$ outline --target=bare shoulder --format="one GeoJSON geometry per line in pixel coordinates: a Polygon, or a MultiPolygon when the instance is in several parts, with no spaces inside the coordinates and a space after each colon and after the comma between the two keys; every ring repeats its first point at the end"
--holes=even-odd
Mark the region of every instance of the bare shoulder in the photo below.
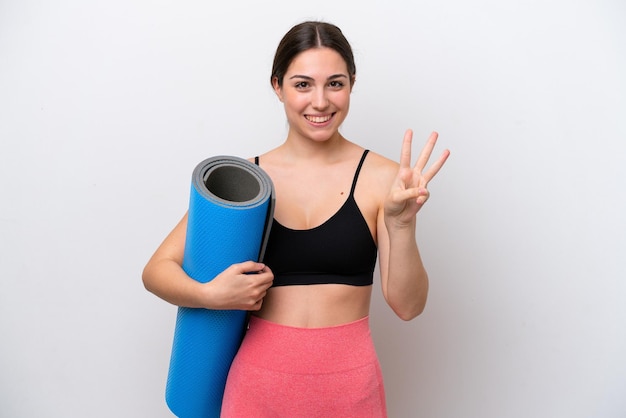
{"type": "Polygon", "coordinates": [[[370,151],[367,156],[362,167],[355,192],[355,198],[359,206],[372,226],[374,225],[392,186],[398,172],[399,164],[375,152],[370,151]]]}
{"type": "Polygon", "coordinates": [[[259,165],[271,166],[274,165],[280,165],[282,157],[279,151],[279,146],[278,148],[274,148],[257,155],[248,158],[249,161],[254,163],[258,157],[259,165]]]}
{"type": "Polygon", "coordinates": [[[267,161],[267,156],[272,152],[270,151],[260,154],[258,154],[245,158],[250,162],[254,163],[258,160],[257,159],[260,161],[267,161]]]}
{"type": "Polygon", "coordinates": [[[373,187],[382,187],[386,193],[389,189],[398,171],[399,167],[398,163],[373,151],[370,151],[366,159],[363,169],[363,174],[367,180],[368,184],[373,187]]]}

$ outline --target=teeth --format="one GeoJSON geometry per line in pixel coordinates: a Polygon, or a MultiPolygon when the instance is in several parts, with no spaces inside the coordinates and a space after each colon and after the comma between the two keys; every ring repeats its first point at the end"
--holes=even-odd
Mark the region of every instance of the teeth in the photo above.
{"type": "Polygon", "coordinates": [[[307,119],[312,122],[317,123],[322,123],[327,121],[331,119],[331,115],[327,115],[325,116],[306,116],[307,119]]]}

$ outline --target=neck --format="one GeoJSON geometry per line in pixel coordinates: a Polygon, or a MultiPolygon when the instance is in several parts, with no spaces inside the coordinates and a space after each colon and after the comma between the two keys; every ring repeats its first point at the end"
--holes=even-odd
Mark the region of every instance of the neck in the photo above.
{"type": "Polygon", "coordinates": [[[349,142],[337,131],[332,137],[322,141],[316,141],[309,138],[304,138],[294,132],[290,131],[285,141],[280,148],[282,148],[286,156],[296,159],[305,158],[309,160],[320,159],[322,160],[335,159],[341,154],[341,152],[349,142]]]}

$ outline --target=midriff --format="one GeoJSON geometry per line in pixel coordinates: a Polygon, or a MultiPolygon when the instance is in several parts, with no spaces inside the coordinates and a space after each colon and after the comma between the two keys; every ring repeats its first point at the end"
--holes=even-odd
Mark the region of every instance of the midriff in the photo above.
{"type": "Polygon", "coordinates": [[[336,284],[324,284],[320,285],[299,285],[272,287],[265,296],[261,310],[252,314],[269,321],[288,326],[308,328],[329,327],[352,322],[362,318],[369,314],[372,286],[355,286],[336,284]]]}

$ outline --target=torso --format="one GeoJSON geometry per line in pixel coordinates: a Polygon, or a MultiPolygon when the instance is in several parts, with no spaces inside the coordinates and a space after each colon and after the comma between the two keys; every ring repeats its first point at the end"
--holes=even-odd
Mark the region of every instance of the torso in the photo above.
{"type": "MultiPolygon", "coordinates": [[[[301,162],[284,158],[279,148],[261,156],[260,165],[272,179],[276,193],[275,220],[288,230],[307,230],[318,227],[336,215],[348,199],[355,171],[363,153],[364,149],[346,141],[346,145],[338,157],[331,162],[309,160],[301,162]]],[[[300,327],[320,327],[337,325],[357,320],[369,314],[372,285],[358,286],[331,283],[325,284],[276,286],[269,289],[261,310],[254,314],[260,317],[281,324],[300,327]]],[[[377,239],[377,221],[387,182],[378,175],[376,168],[384,165],[383,158],[370,152],[362,167],[354,194],[354,198],[375,243],[377,239]]]]}

